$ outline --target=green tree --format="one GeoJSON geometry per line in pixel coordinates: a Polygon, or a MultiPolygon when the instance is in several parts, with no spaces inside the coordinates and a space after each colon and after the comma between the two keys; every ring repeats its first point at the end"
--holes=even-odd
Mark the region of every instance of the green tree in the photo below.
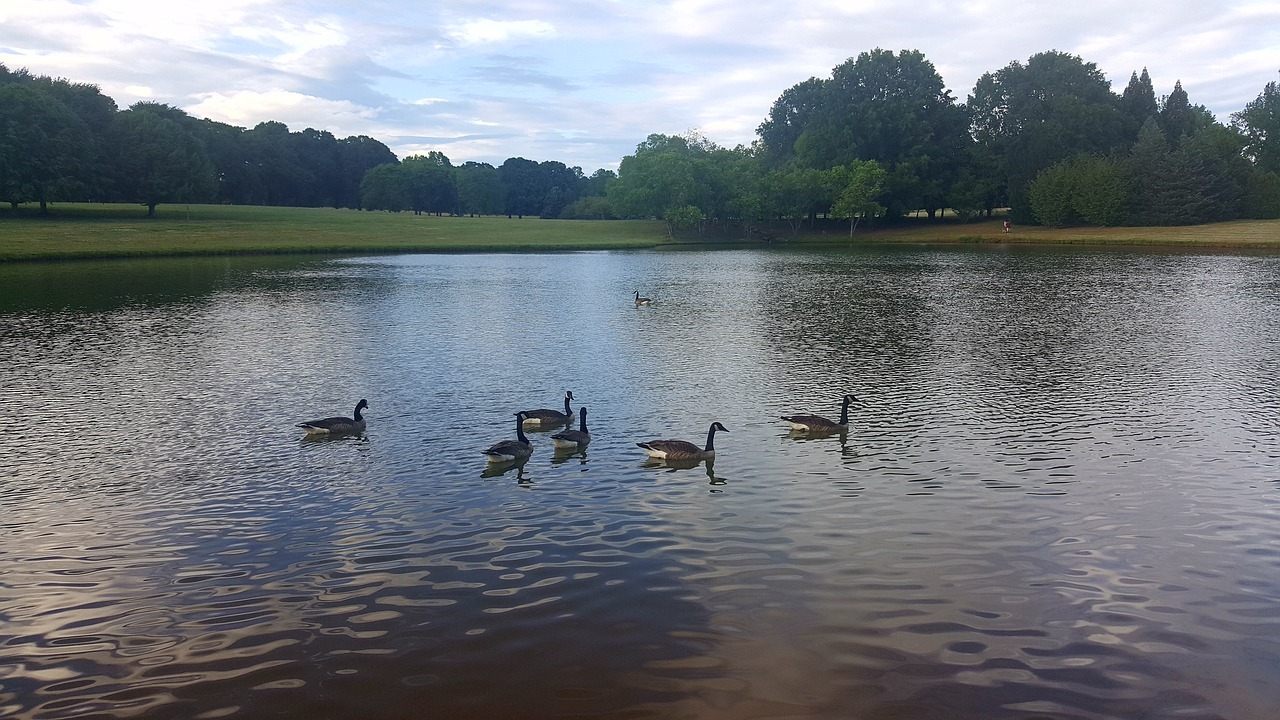
{"type": "Polygon", "coordinates": [[[1127,219],[1131,180],[1124,165],[1111,158],[1093,155],[1080,155],[1071,161],[1072,180],[1074,184],[1072,195],[1073,209],[1082,221],[1091,225],[1112,226],[1124,224],[1127,219]]]}
{"type": "Polygon", "coordinates": [[[1122,164],[1110,158],[1087,154],[1081,154],[1049,167],[1039,173],[1029,189],[1029,198],[1036,220],[1044,225],[1059,226],[1080,222],[1093,225],[1112,226],[1124,223],[1127,215],[1130,182],[1127,170],[1122,164]]]}
{"type": "Polygon", "coordinates": [[[536,215],[542,210],[545,192],[539,182],[537,162],[520,157],[513,157],[506,160],[498,169],[505,192],[504,209],[508,217],[515,216],[522,218],[526,215],[536,215]]]}
{"type": "Polygon", "coordinates": [[[456,180],[460,212],[464,214],[477,215],[495,215],[504,212],[505,192],[498,169],[486,163],[468,161],[456,169],[456,180]]]}
{"type": "Polygon", "coordinates": [[[1028,200],[1036,221],[1046,226],[1061,227],[1072,223],[1076,220],[1073,208],[1073,194],[1075,185],[1068,162],[1060,162],[1040,171],[1028,188],[1028,200]]]}
{"type": "Polygon", "coordinates": [[[776,168],[795,158],[796,143],[826,102],[826,81],[813,77],[785,90],[773,104],[768,117],[757,129],[763,151],[764,162],[771,168],[776,168]]]}
{"type": "Polygon", "coordinates": [[[971,114],[973,137],[999,160],[1014,218],[1021,222],[1031,222],[1035,218],[1028,203],[1029,185],[1041,170],[1079,153],[1107,154],[1125,145],[1125,119],[1119,108],[1119,101],[1102,72],[1093,64],[1066,53],[1051,51],[1032,56],[1025,65],[1015,61],[999,71],[985,74],[978,80],[968,103],[971,114]]]}
{"type": "Polygon", "coordinates": [[[1234,131],[1212,124],[1183,137],[1183,142],[1175,147],[1168,142],[1159,123],[1152,119],[1145,124],[1129,154],[1127,162],[1133,185],[1130,222],[1143,225],[1184,225],[1237,218],[1243,210],[1251,169],[1240,154],[1245,140],[1234,131]]]}
{"type": "Polygon", "coordinates": [[[1256,171],[1249,176],[1245,190],[1245,196],[1243,206],[1243,216],[1256,219],[1273,219],[1280,218],[1280,174],[1272,172],[1266,172],[1256,171]]]}
{"type": "Polygon", "coordinates": [[[140,203],[148,208],[147,217],[154,216],[156,205],[164,203],[209,201],[216,191],[215,171],[203,143],[167,111],[160,111],[146,103],[117,114],[109,133],[110,162],[115,172],[114,194],[120,200],[140,203]]]}
{"type": "MultiPolygon", "coordinates": [[[[850,59],[833,69],[831,78],[821,85],[821,102],[811,112],[795,115],[794,123],[808,121],[794,143],[795,158],[804,166],[825,170],[857,160],[876,160],[888,172],[883,199],[890,215],[901,215],[923,208],[932,215],[947,202],[946,195],[965,161],[970,143],[967,113],[951,96],[933,65],[919,51],[904,50],[897,54],[879,48],[850,59]]],[[[819,86],[814,85],[806,91],[816,92],[819,86]]]]}
{"type": "Polygon", "coordinates": [[[1173,91],[1165,99],[1159,114],[1159,119],[1167,140],[1175,147],[1180,143],[1183,136],[1191,134],[1194,124],[1194,113],[1187,94],[1178,80],[1175,84],[1173,91]]]}
{"type": "Polygon", "coordinates": [[[1233,126],[1245,137],[1247,142],[1245,152],[1262,172],[1280,173],[1280,83],[1272,81],[1267,83],[1260,95],[1255,99],[1246,104],[1243,110],[1232,115],[1233,126]]]}
{"type": "Polygon", "coordinates": [[[408,157],[399,164],[398,171],[408,192],[408,208],[416,214],[427,213],[440,214],[451,211],[457,206],[457,191],[453,168],[448,158],[440,151],[431,151],[425,156],[417,155],[408,157]]]}
{"type": "Polygon", "coordinates": [[[87,125],[69,108],[47,92],[30,84],[16,84],[0,85],[0,192],[5,200],[15,205],[20,202],[39,201],[41,213],[47,213],[47,202],[71,199],[86,187],[84,169],[95,159],[94,140],[87,125]]]}
{"type": "Polygon", "coordinates": [[[583,185],[582,194],[585,196],[604,196],[607,192],[609,184],[617,180],[617,173],[611,170],[601,168],[597,170],[587,179],[583,185]]]}
{"type": "Polygon", "coordinates": [[[410,190],[406,173],[402,172],[399,164],[383,164],[375,167],[366,172],[361,184],[361,203],[363,208],[369,210],[384,210],[392,212],[400,212],[410,207],[410,190]]]}
{"type": "Polygon", "coordinates": [[[568,219],[615,219],[615,214],[607,197],[599,195],[589,195],[581,198],[565,207],[561,213],[561,218],[568,219]]]}
{"type": "Polygon", "coordinates": [[[360,189],[363,178],[370,169],[380,166],[397,163],[397,158],[385,144],[371,137],[361,135],[344,138],[338,141],[337,154],[337,177],[333,179],[333,206],[355,209],[361,207],[360,189]]]}
{"type": "Polygon", "coordinates": [[[832,179],[829,172],[807,167],[790,166],[767,172],[762,179],[762,185],[765,209],[772,215],[784,219],[790,227],[793,235],[797,235],[804,222],[815,212],[825,212],[830,208],[832,199],[832,179]]]}
{"type": "Polygon", "coordinates": [[[830,211],[831,216],[850,220],[850,237],[852,237],[859,219],[873,217],[885,211],[885,207],[876,201],[882,191],[886,177],[884,169],[875,161],[855,161],[848,165],[835,168],[831,171],[831,178],[838,192],[837,198],[830,211]]]}
{"type": "Polygon", "coordinates": [[[672,210],[690,205],[700,208],[708,207],[713,184],[708,181],[708,158],[713,147],[698,137],[690,138],[668,135],[652,134],[637,146],[636,152],[623,158],[620,164],[617,180],[609,187],[608,197],[615,210],[624,217],[663,218],[672,210]]]}
{"type": "Polygon", "coordinates": [[[1132,74],[1129,82],[1122,93],[1119,106],[1121,111],[1125,117],[1128,128],[1126,135],[1131,141],[1136,140],[1137,133],[1149,118],[1158,117],[1159,109],[1152,82],[1147,70],[1144,66],[1140,76],[1136,72],[1132,74]]]}
{"type": "Polygon", "coordinates": [[[699,208],[693,205],[685,205],[666,209],[662,217],[667,226],[668,236],[673,236],[675,230],[691,227],[699,226],[704,218],[703,214],[699,208]]]}

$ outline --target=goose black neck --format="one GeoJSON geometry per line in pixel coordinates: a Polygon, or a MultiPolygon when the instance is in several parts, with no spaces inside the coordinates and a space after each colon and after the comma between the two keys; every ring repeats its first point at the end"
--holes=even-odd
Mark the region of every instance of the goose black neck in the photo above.
{"type": "Polygon", "coordinates": [[[587,433],[587,416],[586,418],[587,413],[585,407],[580,412],[580,432],[587,433]]]}
{"type": "Polygon", "coordinates": [[[516,415],[516,429],[517,439],[522,443],[528,444],[528,440],[523,432],[522,425],[524,418],[522,415],[516,415]]]}
{"type": "Polygon", "coordinates": [[[572,413],[570,403],[570,399],[568,395],[566,395],[564,402],[566,421],[572,413]]]}
{"type": "Polygon", "coordinates": [[[848,416],[850,401],[847,397],[843,402],[839,423],[841,425],[848,425],[848,416]]]}
{"type": "Polygon", "coordinates": [[[354,420],[358,422],[362,420],[362,405],[357,405],[354,411],[354,420]]]}
{"type": "Polygon", "coordinates": [[[713,442],[716,428],[713,424],[709,429],[705,446],[705,451],[709,452],[714,450],[713,442]]]}

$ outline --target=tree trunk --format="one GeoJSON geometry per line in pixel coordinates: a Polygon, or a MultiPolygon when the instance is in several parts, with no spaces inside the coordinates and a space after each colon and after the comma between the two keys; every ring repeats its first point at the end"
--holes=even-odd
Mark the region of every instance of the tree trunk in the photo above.
{"type": "Polygon", "coordinates": [[[154,202],[149,202],[147,205],[148,208],[147,217],[151,218],[155,216],[155,209],[158,203],[154,202]]]}

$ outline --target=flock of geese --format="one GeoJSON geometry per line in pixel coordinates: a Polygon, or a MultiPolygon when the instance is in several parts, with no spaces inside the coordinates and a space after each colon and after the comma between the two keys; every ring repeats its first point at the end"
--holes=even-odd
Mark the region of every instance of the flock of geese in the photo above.
{"type": "MultiPolygon", "coordinates": [[[[522,462],[532,455],[533,447],[524,433],[524,428],[539,429],[571,425],[574,416],[571,405],[573,398],[572,391],[565,391],[563,411],[552,409],[523,410],[516,413],[515,438],[501,441],[482,451],[491,465],[522,462]]],[[[636,443],[651,459],[684,462],[711,461],[715,458],[714,438],[717,431],[730,432],[719,422],[713,422],[709,428],[704,446],[700,447],[692,442],[676,439],[660,439],[636,443]]],[[[307,421],[296,425],[310,436],[339,436],[363,433],[367,425],[361,412],[368,407],[367,399],[360,399],[356,406],[352,417],[331,417],[307,421]]],[[[842,397],[839,421],[834,421],[821,415],[799,414],[780,416],[795,431],[818,434],[847,431],[849,423],[849,406],[858,399],[850,393],[842,397]]],[[[579,425],[577,429],[565,429],[550,436],[555,449],[571,451],[586,448],[591,438],[587,426],[587,407],[579,409],[579,425]]]]}
{"type": "MultiPolygon", "coordinates": [[[[532,455],[533,447],[524,433],[525,428],[540,429],[571,425],[574,415],[571,404],[573,397],[572,391],[566,391],[563,411],[552,409],[523,410],[516,413],[516,438],[499,441],[482,452],[491,465],[522,462],[532,455]]],[[[716,431],[729,432],[720,422],[713,422],[709,428],[704,446],[700,447],[692,442],[676,439],[660,439],[635,444],[654,460],[686,462],[711,461],[715,456],[714,439],[716,431]]],[[[361,412],[368,407],[367,399],[360,399],[355,407],[353,417],[329,417],[299,423],[297,427],[304,429],[308,436],[341,436],[363,433],[367,425],[361,412]]],[[[838,422],[820,415],[802,414],[780,416],[795,431],[818,434],[846,431],[849,423],[848,415],[850,403],[858,401],[852,394],[845,394],[842,399],[840,416],[838,422]]],[[[586,448],[591,439],[587,426],[587,407],[579,409],[579,429],[565,429],[550,436],[554,447],[562,451],[574,451],[586,448]]],[[[650,306],[653,301],[636,290],[634,294],[635,307],[650,306]]]]}

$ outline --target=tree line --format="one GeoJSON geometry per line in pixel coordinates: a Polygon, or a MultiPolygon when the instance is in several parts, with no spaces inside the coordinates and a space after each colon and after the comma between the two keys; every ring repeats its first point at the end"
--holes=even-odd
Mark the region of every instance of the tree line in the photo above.
{"type": "Polygon", "coordinates": [[[675,228],[752,230],[782,222],[794,232],[819,220],[847,222],[851,234],[860,222],[888,222],[915,213],[982,217],[1007,206],[1016,221],[1055,225],[1186,224],[1238,218],[1280,217],[1280,87],[1273,81],[1225,125],[1190,99],[1179,83],[1159,98],[1145,68],[1118,95],[1094,63],[1054,50],[982,75],[965,103],[951,96],[934,67],[919,51],[874,49],[837,65],[827,78],[811,78],[789,88],[774,102],[750,145],[725,148],[692,131],[683,135],[651,134],[612,171],[599,170],[589,176],[560,162],[511,157],[498,167],[470,161],[456,166],[440,151],[398,159],[383,143],[363,135],[341,139],[316,129],[293,132],[279,122],[265,122],[249,129],[192,117],[172,106],[142,101],[122,111],[95,86],[0,69],[0,199],[13,203],[84,200],[143,203],[207,202],[347,208],[434,213],[583,218],[661,218],[675,228]]]}
{"type": "Polygon", "coordinates": [[[819,218],[858,220],[890,221],[917,212],[933,217],[947,210],[976,219],[1006,206],[1015,221],[1053,225],[1175,225],[1245,218],[1280,218],[1280,87],[1273,81],[1225,126],[1202,105],[1193,104],[1179,82],[1159,100],[1146,68],[1135,73],[1119,95],[1096,66],[1066,52],[1043,52],[980,77],[966,103],[952,97],[932,64],[919,52],[875,49],[843,62],[826,78],[811,78],[786,89],[771,107],[751,146],[723,149],[694,134],[679,137],[652,135],[623,160],[608,195],[615,213],[663,217],[672,225],[754,224],[786,219],[794,230],[819,218]]]}

